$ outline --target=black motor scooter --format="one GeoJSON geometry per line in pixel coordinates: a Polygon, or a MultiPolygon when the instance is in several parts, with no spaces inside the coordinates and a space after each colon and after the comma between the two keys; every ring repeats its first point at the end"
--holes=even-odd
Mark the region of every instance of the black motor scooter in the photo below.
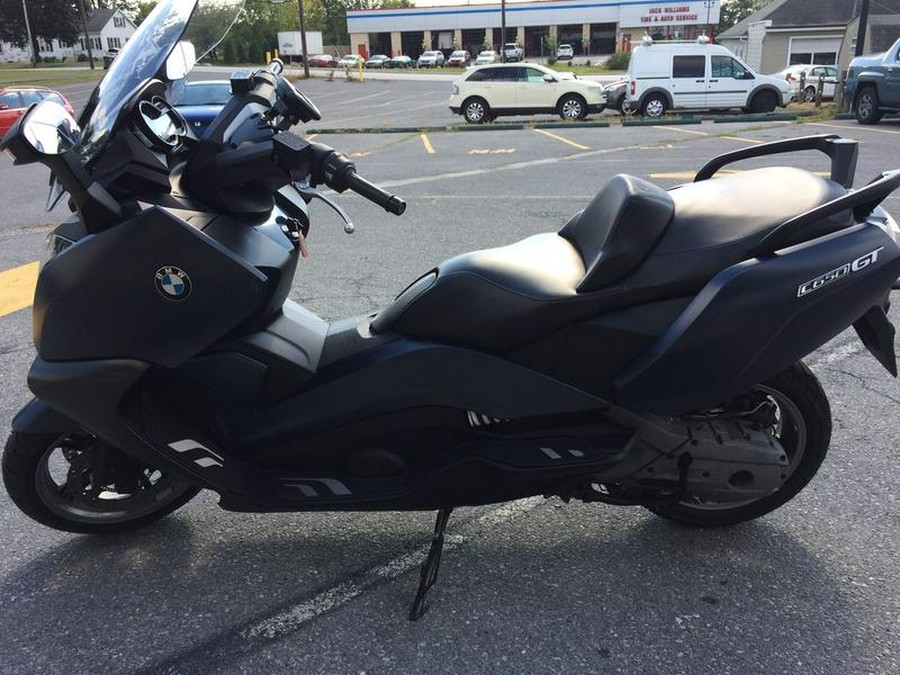
{"type": "Polygon", "coordinates": [[[235,511],[438,510],[437,528],[412,615],[417,618],[436,572],[450,509],[540,495],[649,508],[664,518],[695,525],[723,525],[758,517],[786,503],[808,483],[825,457],[832,429],[828,401],[814,375],[799,360],[851,325],[875,357],[896,376],[893,329],[886,316],[888,292],[900,272],[899,227],[878,204],[900,184],[899,171],[852,191],[858,145],[830,134],[769,143],[722,155],[701,168],[693,183],[667,191],[633,176],[617,175],[561,229],[499,248],[460,255],[425,272],[378,313],[328,323],[287,298],[310,225],[307,206],[316,197],[335,204],[315,186],[354,191],[399,216],[405,202],[366,181],[341,153],[288,132],[293,125],[320,118],[316,107],[280,74],[280,64],[232,76],[233,97],[200,139],[166,99],[166,82],[182,76],[208,45],[183,39],[190,17],[204,12],[202,0],[162,0],[117,57],[77,124],[60,105],[48,101],[31,108],[0,144],[19,164],[38,161],[48,165],[76,215],[51,234],[52,256],[42,268],[33,302],[35,358],[27,380],[35,397],[17,416],[2,460],[5,485],[15,503],[33,519],[57,529],[91,533],[127,530],[154,520],[185,504],[202,487],[219,493],[221,507],[235,511]],[[818,150],[832,158],[830,179],[791,167],[768,167],[716,178],[718,170],[734,161],[802,150],[818,150]]]}

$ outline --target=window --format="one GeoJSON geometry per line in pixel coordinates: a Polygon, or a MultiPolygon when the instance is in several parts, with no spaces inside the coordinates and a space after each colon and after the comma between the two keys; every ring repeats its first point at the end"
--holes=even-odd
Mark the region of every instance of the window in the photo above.
{"type": "Polygon", "coordinates": [[[20,103],[18,94],[15,92],[8,92],[0,95],[0,105],[3,109],[12,108],[18,108],[22,107],[20,103]]]}
{"type": "Polygon", "coordinates": [[[42,99],[52,101],[62,105],[66,104],[60,95],[55,92],[49,91],[40,91],[39,94],[42,99]]]}
{"type": "Polygon", "coordinates": [[[804,52],[793,52],[790,56],[790,61],[789,65],[807,64],[812,62],[812,53],[804,52]]]}
{"type": "Polygon", "coordinates": [[[706,58],[703,54],[698,56],[674,56],[673,61],[673,78],[703,78],[705,75],[705,66],[706,58]]]}
{"type": "Polygon", "coordinates": [[[113,19],[114,27],[122,28],[126,27],[126,21],[124,17],[114,16],[113,19]]]}
{"type": "Polygon", "coordinates": [[[482,70],[477,70],[471,73],[466,79],[467,82],[471,82],[482,81],[489,79],[490,69],[484,69],[482,70]]]}
{"type": "Polygon", "coordinates": [[[745,79],[747,71],[743,66],[733,58],[726,56],[711,56],[711,69],[712,77],[717,78],[724,78],[745,79]]]}
{"type": "Polygon", "coordinates": [[[817,64],[832,65],[837,62],[837,52],[816,52],[813,56],[812,63],[817,64]]]}
{"type": "Polygon", "coordinates": [[[43,39],[44,38],[38,38],[38,52],[54,52],[53,46],[51,42],[43,39]]]}
{"type": "Polygon", "coordinates": [[[526,68],[526,75],[528,82],[543,82],[545,74],[544,72],[534,68],[526,68]]]}
{"type": "Polygon", "coordinates": [[[25,108],[35,103],[39,103],[44,99],[40,92],[32,90],[27,91],[22,91],[21,94],[25,108]]]}
{"type": "Polygon", "coordinates": [[[107,40],[107,45],[108,49],[119,49],[121,46],[120,38],[116,37],[108,37],[107,40]]]}

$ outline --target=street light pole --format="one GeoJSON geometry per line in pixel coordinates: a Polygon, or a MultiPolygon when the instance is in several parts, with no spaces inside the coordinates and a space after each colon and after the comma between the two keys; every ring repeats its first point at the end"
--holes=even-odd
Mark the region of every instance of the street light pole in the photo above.
{"type": "Polygon", "coordinates": [[[30,26],[27,8],[25,0],[22,0],[22,4],[29,48],[31,52],[33,67],[37,68],[37,54],[35,49],[35,45],[30,26]]]}
{"type": "Polygon", "coordinates": [[[854,56],[861,56],[864,52],[864,47],[869,11],[869,0],[862,0],[856,44],[855,52],[854,56]]]}

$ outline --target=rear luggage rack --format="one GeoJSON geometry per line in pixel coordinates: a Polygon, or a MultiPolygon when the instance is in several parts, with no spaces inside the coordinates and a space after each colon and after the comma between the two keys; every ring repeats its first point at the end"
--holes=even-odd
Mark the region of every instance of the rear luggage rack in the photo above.
{"type": "Polygon", "coordinates": [[[845,139],[836,134],[820,134],[765,143],[751,147],[721,154],[711,160],[701,168],[694,178],[694,182],[699,182],[710,178],[726,165],[742,160],[776,154],[781,154],[809,150],[817,150],[831,157],[831,179],[847,188],[851,187],[855,176],[858,153],[858,142],[852,139],[845,139]]]}
{"type": "Polygon", "coordinates": [[[770,255],[780,249],[801,241],[804,230],[818,224],[824,219],[842,212],[852,209],[855,223],[863,221],[886,197],[900,186],[900,170],[886,171],[864,187],[789,219],[766,235],[748,255],[749,258],[770,255]]]}

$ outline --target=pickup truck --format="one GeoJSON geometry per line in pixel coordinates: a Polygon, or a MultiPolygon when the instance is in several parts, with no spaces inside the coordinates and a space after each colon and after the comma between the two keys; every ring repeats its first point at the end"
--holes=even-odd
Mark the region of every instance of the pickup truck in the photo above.
{"type": "Polygon", "coordinates": [[[503,47],[503,51],[505,59],[505,62],[516,62],[524,60],[524,49],[517,43],[506,43],[503,47]]]}
{"type": "Polygon", "coordinates": [[[900,39],[898,39],[888,51],[880,54],[856,57],[851,61],[844,90],[844,100],[851,102],[851,109],[860,124],[876,124],[885,112],[900,111],[900,39]]]}

